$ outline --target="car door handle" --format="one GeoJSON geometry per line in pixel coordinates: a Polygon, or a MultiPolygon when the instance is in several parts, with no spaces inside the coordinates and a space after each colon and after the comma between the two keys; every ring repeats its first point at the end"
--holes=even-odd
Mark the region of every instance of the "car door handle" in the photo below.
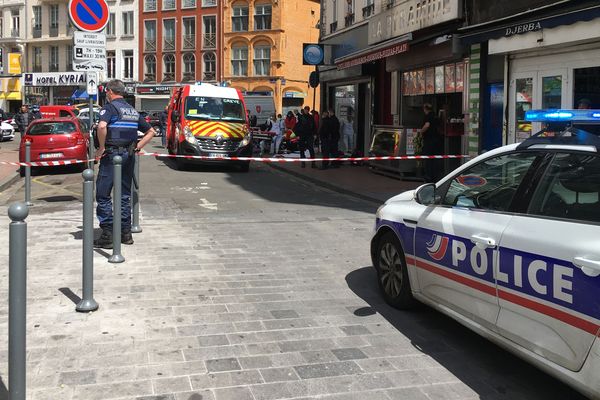
{"type": "Polygon", "coordinates": [[[497,243],[495,239],[479,234],[475,234],[471,236],[471,242],[473,242],[477,247],[482,249],[496,247],[497,243]]]}
{"type": "Polygon", "coordinates": [[[583,271],[587,276],[595,277],[600,275],[600,261],[591,259],[586,256],[578,256],[574,258],[573,263],[583,271]]]}

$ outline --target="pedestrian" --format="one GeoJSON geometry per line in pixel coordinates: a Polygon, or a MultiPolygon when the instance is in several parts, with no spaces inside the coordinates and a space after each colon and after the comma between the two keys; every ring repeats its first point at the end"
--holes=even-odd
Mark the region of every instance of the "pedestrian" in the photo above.
{"type": "Polygon", "coordinates": [[[331,128],[331,122],[328,111],[324,111],[321,116],[320,121],[319,134],[319,138],[321,145],[321,153],[323,158],[326,158],[322,162],[321,169],[328,169],[329,165],[329,160],[326,159],[330,157],[331,128]]]}
{"type": "Polygon", "coordinates": [[[20,132],[21,136],[23,136],[29,124],[33,119],[33,117],[27,105],[23,104],[21,107],[19,112],[15,115],[15,122],[20,132]]]}
{"type": "MultiPolygon", "coordinates": [[[[264,124],[261,124],[260,128],[262,133],[263,132],[268,133],[272,132],[273,123],[272,119],[267,119],[264,124]]],[[[269,153],[271,145],[270,146],[270,141],[264,139],[260,141],[261,156],[263,154],[269,153]]]]}
{"type": "MultiPolygon", "coordinates": [[[[422,155],[437,155],[442,153],[443,143],[443,139],[439,132],[440,125],[438,120],[433,111],[433,106],[429,103],[424,103],[423,106],[424,117],[423,121],[423,125],[419,132],[422,142],[422,155]]],[[[436,182],[439,175],[440,166],[436,159],[426,159],[424,162],[424,176],[425,182],[436,182]]]]}
{"type": "Polygon", "coordinates": [[[346,117],[341,123],[341,140],[344,145],[345,152],[351,154],[354,149],[354,135],[353,116],[350,112],[346,117]]]}
{"type": "Polygon", "coordinates": [[[122,186],[121,209],[121,243],[126,244],[134,244],[131,232],[131,187],[135,162],[134,153],[139,151],[154,137],[155,131],[136,110],[124,100],[125,86],[121,80],[113,79],[106,84],[106,95],[108,103],[100,110],[97,134],[99,144],[96,154],[96,158],[100,158],[100,162],[96,186],[97,216],[103,233],[94,243],[94,247],[112,248],[112,229],[113,222],[111,192],[113,187],[113,157],[117,155],[122,156],[122,182],[118,183],[122,186]],[[145,133],[144,137],[137,143],[137,134],[138,130],[145,133]]]}
{"type": "Polygon", "coordinates": [[[1,108],[0,109],[0,120],[3,121],[7,119],[8,119],[6,112],[1,108]]]}
{"type": "MultiPolygon", "coordinates": [[[[340,130],[340,122],[335,113],[334,109],[330,107],[329,112],[329,128],[330,134],[329,149],[329,157],[339,157],[339,152],[340,130]]],[[[340,166],[339,162],[331,162],[331,168],[339,168],[340,166]]]]}
{"type": "Polygon", "coordinates": [[[39,105],[33,105],[31,109],[32,120],[42,119],[43,117],[43,115],[41,114],[39,105]]]}
{"type": "Polygon", "coordinates": [[[253,114],[250,117],[250,127],[256,127],[257,125],[257,116],[253,114]]]}
{"type": "MultiPolygon", "coordinates": [[[[301,110],[301,114],[295,127],[295,132],[299,137],[299,141],[298,143],[300,151],[300,158],[304,158],[305,152],[308,149],[310,158],[314,159],[315,155],[314,150],[314,122],[313,118],[307,110],[306,110],[307,107],[301,110]]],[[[314,161],[310,164],[312,168],[317,168],[316,164],[314,161]]],[[[305,162],[303,161],[300,166],[305,169],[305,162]]]]}
{"type": "Polygon", "coordinates": [[[590,100],[586,98],[583,98],[579,100],[578,104],[577,109],[591,109],[591,102],[590,100]]]}
{"type": "Polygon", "coordinates": [[[166,148],[166,131],[168,115],[168,106],[165,106],[164,110],[160,112],[159,117],[159,121],[161,132],[161,141],[163,148],[166,148]]]}
{"type": "Polygon", "coordinates": [[[297,118],[296,117],[292,111],[288,111],[284,123],[285,121],[285,126],[286,130],[291,130],[293,131],[297,122],[297,118]]]}
{"type": "Polygon", "coordinates": [[[272,126],[272,131],[274,134],[271,140],[271,154],[274,155],[278,154],[279,150],[283,137],[283,133],[285,129],[285,124],[281,114],[276,115],[278,116],[273,115],[272,126]]]}

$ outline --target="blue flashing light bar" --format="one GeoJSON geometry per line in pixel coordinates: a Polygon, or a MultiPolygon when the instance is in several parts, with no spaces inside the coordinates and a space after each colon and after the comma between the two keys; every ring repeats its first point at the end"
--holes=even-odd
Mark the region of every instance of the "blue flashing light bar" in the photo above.
{"type": "Polygon", "coordinates": [[[576,110],[531,110],[526,112],[525,117],[525,121],[552,122],[600,122],[600,110],[580,109],[576,110]]]}

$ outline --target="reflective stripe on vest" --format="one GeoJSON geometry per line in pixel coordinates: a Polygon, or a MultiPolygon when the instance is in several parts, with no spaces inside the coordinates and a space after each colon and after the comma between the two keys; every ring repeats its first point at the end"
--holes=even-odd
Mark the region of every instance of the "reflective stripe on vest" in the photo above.
{"type": "Polygon", "coordinates": [[[117,111],[119,115],[117,119],[113,122],[111,121],[108,125],[107,143],[117,143],[121,144],[126,142],[130,143],[136,141],[140,115],[134,108],[123,100],[118,99],[110,103],[117,111]]]}

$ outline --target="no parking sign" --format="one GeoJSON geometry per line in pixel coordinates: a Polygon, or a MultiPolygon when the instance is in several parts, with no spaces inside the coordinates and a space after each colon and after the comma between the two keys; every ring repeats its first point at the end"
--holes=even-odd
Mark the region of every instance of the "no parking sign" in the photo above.
{"type": "Polygon", "coordinates": [[[82,31],[93,32],[97,32],[103,29],[107,25],[109,17],[109,12],[106,0],[70,0],[68,9],[70,17],[74,25],[82,31]]]}

